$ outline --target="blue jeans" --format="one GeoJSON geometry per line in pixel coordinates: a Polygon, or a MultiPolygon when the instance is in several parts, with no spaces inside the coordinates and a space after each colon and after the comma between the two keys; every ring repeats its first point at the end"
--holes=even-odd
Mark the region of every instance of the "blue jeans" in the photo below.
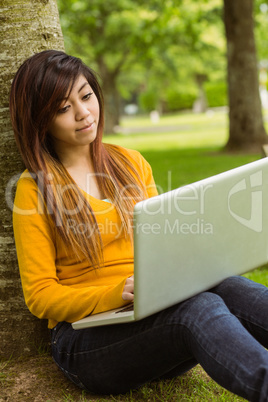
{"type": "Polygon", "coordinates": [[[268,288],[242,277],[231,277],[209,291],[200,294],[172,307],[137,322],[77,330],[72,329],[71,324],[64,322],[58,324],[52,331],[52,351],[54,359],[65,375],[82,388],[97,394],[114,394],[123,393],[141,386],[147,382],[158,379],[170,378],[180,375],[199,363],[214,380],[230,391],[251,401],[268,401],[268,351],[264,348],[268,348],[268,288]]]}

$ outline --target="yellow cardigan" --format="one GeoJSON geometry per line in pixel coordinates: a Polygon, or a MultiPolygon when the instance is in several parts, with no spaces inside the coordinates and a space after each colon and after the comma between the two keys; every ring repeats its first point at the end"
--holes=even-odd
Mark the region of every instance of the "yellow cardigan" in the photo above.
{"type": "MultiPolygon", "coordinates": [[[[126,279],[133,274],[133,251],[131,243],[120,231],[120,219],[113,205],[105,201],[99,200],[85,193],[95,214],[103,243],[104,267],[93,270],[86,259],[79,261],[71,250],[67,250],[56,231],[38,203],[38,187],[26,170],[20,178],[18,182],[13,211],[13,226],[22,285],[26,303],[30,311],[36,316],[43,319],[48,319],[48,327],[52,328],[60,321],[74,322],[90,314],[94,314],[122,306],[127,303],[122,299],[122,293],[126,279]]],[[[139,152],[121,148],[121,150],[134,165],[147,189],[147,196],[151,197],[157,194],[150,165],[144,159],[139,152]]],[[[85,224],[81,224],[76,229],[70,215],[68,222],[68,230],[89,230],[85,224]]]]}

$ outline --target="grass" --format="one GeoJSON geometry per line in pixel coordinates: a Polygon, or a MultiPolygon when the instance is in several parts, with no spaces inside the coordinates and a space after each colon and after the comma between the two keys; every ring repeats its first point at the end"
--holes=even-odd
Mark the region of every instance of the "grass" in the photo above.
{"type": "MultiPolygon", "coordinates": [[[[157,125],[152,125],[148,117],[127,118],[122,121],[122,134],[105,137],[105,141],[140,151],[152,166],[156,183],[160,192],[164,192],[172,189],[201,179],[258,159],[261,155],[230,155],[221,151],[227,140],[227,116],[224,110],[201,115],[183,114],[162,117],[157,125]]],[[[39,363],[18,363],[17,369],[12,368],[12,362],[0,363],[0,387],[4,388],[9,400],[27,401],[24,391],[20,390],[21,399],[11,391],[14,378],[18,377],[18,373],[27,373],[21,383],[27,378],[33,377],[33,381],[24,386],[36,388],[41,392],[41,399],[36,398],[30,400],[59,401],[124,401],[128,402],[141,401],[151,402],[160,401],[200,402],[207,401],[236,402],[244,400],[225,390],[210,379],[199,365],[184,375],[173,380],[155,382],[144,385],[141,389],[132,391],[125,395],[111,396],[104,398],[90,395],[80,390],[63,377],[50,358],[42,353],[37,359],[39,363]],[[33,366],[37,367],[36,371],[28,373],[33,366]]],[[[261,267],[256,270],[246,274],[250,278],[268,286],[268,267],[261,267]]]]}
{"type": "Polygon", "coordinates": [[[262,284],[268,287],[268,266],[265,266],[258,268],[244,275],[246,277],[254,281],[262,284]]]}
{"type": "Polygon", "coordinates": [[[222,152],[223,147],[227,139],[227,117],[225,112],[213,112],[212,114],[194,115],[191,114],[163,117],[157,125],[152,125],[149,118],[141,117],[136,120],[135,118],[128,118],[123,120],[122,125],[124,129],[129,128],[133,129],[132,134],[121,134],[114,136],[107,136],[104,140],[108,142],[117,144],[127,148],[135,149],[140,151],[152,166],[156,183],[161,191],[166,191],[230,169],[257,159],[260,155],[232,155],[222,152]],[[135,122],[140,125],[136,129],[138,134],[134,131],[133,126],[135,122]],[[149,128],[157,132],[148,132],[149,128]]]}
{"type": "Polygon", "coordinates": [[[221,387],[211,380],[201,367],[197,366],[187,373],[177,378],[169,380],[152,382],[145,385],[139,389],[131,391],[123,395],[111,395],[104,397],[93,395],[79,389],[67,379],[63,375],[53,362],[50,356],[41,355],[27,360],[14,362],[9,361],[9,370],[0,363],[0,372],[4,372],[4,377],[0,384],[0,401],[33,402],[31,401],[58,402],[84,402],[88,401],[101,402],[173,402],[177,401],[184,402],[202,402],[206,401],[225,402],[242,402],[244,399],[232,394],[221,387]]]}

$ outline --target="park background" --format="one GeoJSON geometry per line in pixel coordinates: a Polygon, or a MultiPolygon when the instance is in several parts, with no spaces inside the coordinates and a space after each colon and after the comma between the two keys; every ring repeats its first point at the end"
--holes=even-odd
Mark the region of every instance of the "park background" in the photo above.
{"type": "MultiPolygon", "coordinates": [[[[267,40],[268,2],[263,0],[210,1],[180,0],[149,0],[145,3],[137,0],[55,0],[1,0],[1,97],[0,118],[2,139],[1,148],[1,188],[3,201],[1,207],[1,239],[0,302],[1,329],[0,400],[37,401],[102,401],[106,400],[141,401],[243,401],[212,382],[199,366],[179,379],[146,385],[139,390],[123,396],[104,398],[85,394],[67,382],[53,364],[47,350],[46,325],[33,318],[25,307],[21,290],[12,233],[11,214],[5,203],[5,189],[9,180],[23,168],[14,143],[8,115],[8,94],[11,80],[22,61],[35,52],[51,48],[64,49],[69,53],[80,57],[99,74],[104,91],[107,112],[104,141],[139,150],[152,166],[156,183],[164,191],[216,174],[262,157],[263,146],[267,141],[267,82],[268,48],[267,40]]],[[[268,285],[268,267],[261,267],[246,276],[268,285]]]]}

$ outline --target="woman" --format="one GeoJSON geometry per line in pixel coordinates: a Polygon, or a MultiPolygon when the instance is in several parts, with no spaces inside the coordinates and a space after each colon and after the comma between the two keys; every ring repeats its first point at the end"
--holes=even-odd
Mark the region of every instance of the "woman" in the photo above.
{"type": "Polygon", "coordinates": [[[138,322],[73,331],[71,323],[86,316],[125,305],[134,299],[132,233],[131,213],[135,202],[157,194],[150,166],[138,152],[102,143],[103,119],[103,106],[101,90],[93,72],[78,59],[53,50],[42,52],[25,61],[16,74],[11,88],[10,103],[11,118],[17,143],[27,169],[19,179],[14,206],[14,231],[24,296],[30,311],[38,317],[47,319],[51,332],[53,357],[66,376],[79,386],[91,392],[107,394],[122,393],[155,379],[178,376],[199,363],[215,381],[236,394],[253,401],[268,401],[268,324],[268,288],[241,277],[229,278],[213,289],[138,322]]]}

